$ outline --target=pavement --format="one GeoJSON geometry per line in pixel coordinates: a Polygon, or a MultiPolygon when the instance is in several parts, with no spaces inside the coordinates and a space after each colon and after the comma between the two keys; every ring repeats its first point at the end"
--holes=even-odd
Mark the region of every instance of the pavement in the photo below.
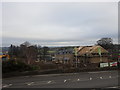
{"type": "Polygon", "coordinates": [[[114,71],[104,71],[88,72],[72,73],[56,74],[37,75],[29,76],[24,76],[8,78],[3,78],[2,82],[2,86],[3,90],[5,88],[97,88],[110,89],[108,88],[117,89],[115,88],[119,89],[120,88],[119,83],[119,74],[117,70],[112,70],[114,71]]]}

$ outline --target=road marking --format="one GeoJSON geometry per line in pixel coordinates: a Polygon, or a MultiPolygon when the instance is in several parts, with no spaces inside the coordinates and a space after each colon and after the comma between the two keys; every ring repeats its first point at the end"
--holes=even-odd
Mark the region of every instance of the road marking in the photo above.
{"type": "Polygon", "coordinates": [[[109,78],[112,78],[110,75],[109,78]]]}
{"type": "Polygon", "coordinates": [[[100,77],[100,79],[103,79],[103,77],[100,77]]]}
{"type": "Polygon", "coordinates": [[[64,80],[65,83],[67,80],[64,80]]]}
{"type": "Polygon", "coordinates": [[[51,83],[53,81],[49,81],[46,83],[51,83]]]}
{"type": "Polygon", "coordinates": [[[77,81],[80,81],[80,79],[77,79],[77,81]]]}
{"type": "Polygon", "coordinates": [[[27,83],[27,85],[31,85],[35,82],[29,82],[31,83],[27,83]]]}
{"type": "Polygon", "coordinates": [[[91,79],[85,79],[87,78],[81,79],[77,78],[79,79],[74,79],[70,81],[72,82],[83,81],[89,81],[91,79]]]}
{"type": "Polygon", "coordinates": [[[91,80],[92,80],[91,76],[90,79],[91,80]]]}
{"type": "Polygon", "coordinates": [[[115,86],[113,87],[106,87],[109,88],[119,88],[119,86],[115,86]]]}
{"type": "Polygon", "coordinates": [[[3,88],[12,86],[12,84],[7,84],[9,85],[4,85],[2,86],[3,88]]]}

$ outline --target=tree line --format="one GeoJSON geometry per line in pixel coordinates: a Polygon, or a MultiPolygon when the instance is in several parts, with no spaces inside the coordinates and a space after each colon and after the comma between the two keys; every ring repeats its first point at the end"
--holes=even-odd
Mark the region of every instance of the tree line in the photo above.
{"type": "Polygon", "coordinates": [[[28,63],[26,64],[31,64],[32,60],[37,60],[35,59],[44,60],[46,59],[46,55],[48,55],[48,52],[49,48],[45,46],[43,47],[35,45],[31,45],[30,43],[26,41],[26,43],[25,41],[22,45],[21,43],[20,46],[11,45],[9,48],[8,54],[9,54],[11,59],[15,59],[20,60],[18,59],[22,60],[22,59],[26,62],[28,63]]]}
{"type": "MultiPolygon", "coordinates": [[[[25,59],[22,61],[26,61],[28,65],[29,64],[33,61],[31,60],[46,60],[47,59],[47,55],[49,55],[49,52],[47,52],[51,49],[50,48],[45,46],[43,47],[42,48],[39,44],[38,46],[36,45],[32,45],[28,42],[27,41],[21,44],[20,45],[20,46],[11,45],[9,48],[8,54],[9,54],[11,59],[25,59]]],[[[101,38],[101,39],[97,41],[97,45],[99,45],[106,49],[106,50],[110,50],[113,49],[113,40],[110,38],[101,38]]]]}

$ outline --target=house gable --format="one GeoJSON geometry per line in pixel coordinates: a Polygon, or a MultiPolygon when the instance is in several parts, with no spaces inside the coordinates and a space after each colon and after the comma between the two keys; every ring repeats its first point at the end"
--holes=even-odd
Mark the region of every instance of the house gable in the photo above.
{"type": "Polygon", "coordinates": [[[101,48],[101,53],[107,53],[109,52],[102,47],[98,45],[94,45],[96,46],[85,46],[80,48],[79,46],[80,49],[78,51],[78,56],[82,56],[86,55],[91,56],[92,54],[95,55],[93,54],[98,54],[98,48],[101,48]]]}

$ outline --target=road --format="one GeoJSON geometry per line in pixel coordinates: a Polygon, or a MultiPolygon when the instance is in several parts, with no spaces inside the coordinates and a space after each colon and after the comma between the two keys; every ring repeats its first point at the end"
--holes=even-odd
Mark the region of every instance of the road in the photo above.
{"type": "Polygon", "coordinates": [[[8,78],[4,78],[2,82],[3,82],[2,84],[2,88],[119,88],[118,82],[119,74],[118,76],[118,71],[116,70],[112,71],[105,71],[89,72],[72,73],[56,74],[42,75],[26,76],[16,77],[8,78]]]}

